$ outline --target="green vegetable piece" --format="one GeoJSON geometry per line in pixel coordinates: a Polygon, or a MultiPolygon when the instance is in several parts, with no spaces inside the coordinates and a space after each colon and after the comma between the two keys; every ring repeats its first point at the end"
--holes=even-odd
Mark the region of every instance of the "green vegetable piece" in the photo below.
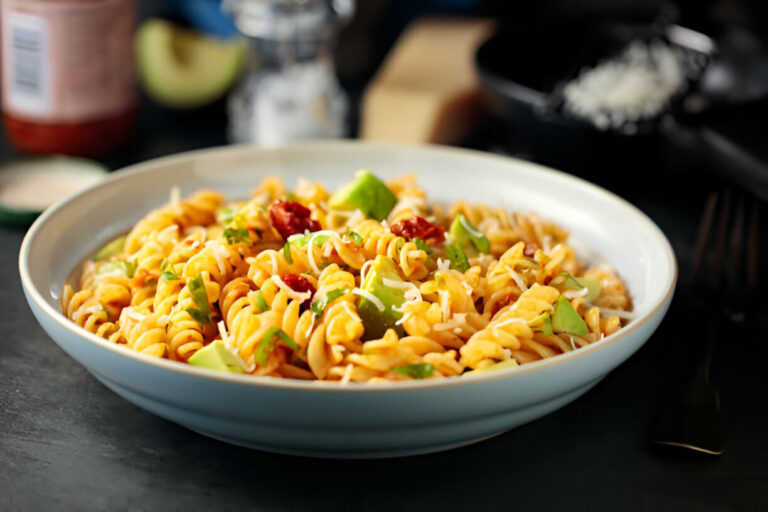
{"type": "Polygon", "coordinates": [[[187,284],[192,299],[197,307],[195,308],[190,307],[185,310],[199,323],[202,329],[206,324],[213,325],[208,298],[202,275],[199,275],[194,278],[189,280],[187,284]]]}
{"type": "Polygon", "coordinates": [[[330,235],[324,234],[313,235],[313,234],[306,235],[302,234],[295,234],[288,237],[287,241],[291,246],[296,247],[302,247],[306,246],[309,242],[309,240],[313,239],[313,244],[318,247],[322,247],[325,243],[330,237],[330,235]]]}
{"type": "Polygon", "coordinates": [[[403,282],[395,264],[391,259],[383,255],[378,255],[371,266],[361,286],[362,290],[371,294],[380,300],[384,308],[383,312],[377,304],[362,296],[357,309],[359,315],[363,322],[365,329],[363,339],[367,340],[381,338],[390,327],[397,330],[399,335],[404,335],[404,329],[395,323],[402,318],[402,312],[395,310],[401,307],[405,300],[405,289],[389,287],[384,284],[384,279],[400,282],[403,282]]]}
{"type": "Polygon", "coordinates": [[[238,229],[232,228],[228,228],[223,231],[222,235],[227,241],[228,245],[233,245],[237,243],[244,243],[250,247],[253,243],[250,237],[250,233],[248,229],[242,228],[238,229]]]}
{"type": "Polygon", "coordinates": [[[236,212],[234,208],[228,207],[224,207],[218,212],[217,217],[217,222],[220,224],[226,225],[233,221],[236,212]]]}
{"type": "Polygon", "coordinates": [[[587,292],[584,297],[588,302],[593,302],[599,297],[601,289],[601,285],[599,280],[590,278],[575,278],[570,272],[565,271],[558,274],[554,281],[554,285],[566,290],[581,290],[586,287],[587,288],[587,292]]]}
{"type": "Polygon", "coordinates": [[[357,232],[353,231],[348,231],[342,236],[350,238],[354,241],[353,242],[359,245],[363,244],[364,241],[362,237],[357,232]]]}
{"type": "Polygon", "coordinates": [[[258,290],[255,294],[254,304],[258,310],[257,309],[257,313],[262,313],[271,309],[265,298],[261,290],[258,290]]]}
{"type": "Polygon", "coordinates": [[[237,360],[236,356],[227,349],[225,343],[221,340],[214,340],[212,343],[200,349],[187,360],[189,364],[195,366],[234,373],[243,373],[243,369],[237,360]]]}
{"type": "Polygon", "coordinates": [[[551,319],[549,313],[542,313],[542,314],[530,320],[527,324],[536,332],[540,332],[546,336],[550,336],[554,334],[553,331],[551,319]]]}
{"type": "Polygon", "coordinates": [[[490,253],[490,241],[479,229],[471,224],[462,214],[458,214],[453,221],[449,229],[449,234],[452,242],[463,250],[465,254],[471,257],[475,257],[480,253],[490,253]]]}
{"type": "Polygon", "coordinates": [[[467,257],[461,247],[457,246],[453,244],[449,244],[446,248],[446,254],[450,261],[450,268],[464,272],[469,269],[469,263],[467,257]]]}
{"type": "Polygon", "coordinates": [[[416,237],[412,239],[412,240],[415,244],[419,250],[423,250],[424,251],[429,255],[433,253],[433,251],[429,245],[422,239],[418,237],[416,237]]]}
{"type": "Polygon", "coordinates": [[[179,280],[180,278],[175,272],[172,267],[168,271],[168,263],[166,257],[161,263],[160,272],[161,270],[161,277],[167,281],[179,280]]]}
{"type": "Polygon", "coordinates": [[[432,375],[435,369],[433,365],[428,363],[415,364],[402,366],[393,368],[393,372],[407,376],[413,379],[423,379],[432,375]]]}
{"type": "Polygon", "coordinates": [[[255,361],[261,366],[266,364],[268,356],[276,347],[278,342],[281,341],[286,345],[294,350],[299,350],[298,345],[282,330],[276,327],[270,327],[265,333],[254,353],[255,361]]]}
{"type": "Polygon", "coordinates": [[[379,221],[385,219],[394,207],[397,201],[397,197],[386,185],[367,170],[361,170],[356,173],[354,181],[337,190],[329,199],[328,204],[330,208],[341,210],[350,210],[359,209],[366,215],[379,221]]]}
{"type": "Polygon", "coordinates": [[[509,368],[514,368],[519,366],[516,360],[510,359],[511,360],[502,361],[481,369],[465,372],[462,376],[476,376],[485,373],[492,372],[509,368]]]}
{"type": "Polygon", "coordinates": [[[331,302],[349,292],[347,289],[336,289],[329,292],[322,298],[316,301],[311,304],[311,309],[315,316],[319,318],[323,313],[325,309],[331,302]]]}
{"type": "Polygon", "coordinates": [[[560,297],[555,306],[555,310],[552,316],[552,327],[555,332],[562,332],[569,333],[581,336],[588,333],[587,325],[578,313],[566,298],[560,297]]]}
{"type": "Polygon", "coordinates": [[[286,243],[283,247],[283,252],[284,258],[289,265],[293,264],[293,260],[291,252],[291,246],[290,242],[286,242],[286,243]]]}
{"type": "Polygon", "coordinates": [[[109,273],[119,269],[129,278],[133,277],[135,273],[137,265],[136,262],[118,261],[111,261],[105,263],[99,267],[97,271],[97,275],[101,275],[109,273]]]}
{"type": "Polygon", "coordinates": [[[104,261],[109,259],[122,253],[124,249],[126,240],[126,235],[114,239],[105,245],[98,251],[94,257],[94,261],[104,261]]]}

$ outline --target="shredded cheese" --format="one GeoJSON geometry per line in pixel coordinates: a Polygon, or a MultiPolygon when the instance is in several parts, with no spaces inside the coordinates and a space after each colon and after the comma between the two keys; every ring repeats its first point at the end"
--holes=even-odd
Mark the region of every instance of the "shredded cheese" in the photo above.
{"type": "Polygon", "coordinates": [[[368,300],[375,305],[380,312],[384,312],[386,308],[383,302],[377,297],[371,293],[366,291],[359,288],[353,288],[352,293],[360,296],[368,300]]]}
{"type": "Polygon", "coordinates": [[[609,308],[599,307],[600,314],[604,316],[616,316],[622,319],[632,320],[636,318],[635,313],[627,311],[620,310],[609,308]]]}
{"type": "Polygon", "coordinates": [[[273,275],[271,278],[281,289],[285,291],[289,298],[297,300],[301,302],[310,299],[312,295],[312,291],[302,292],[298,292],[289,287],[278,275],[273,275]]]}
{"type": "Polygon", "coordinates": [[[585,296],[588,292],[588,288],[586,287],[581,288],[583,289],[577,290],[568,290],[564,292],[562,294],[564,298],[571,299],[585,296]]]}
{"type": "Polygon", "coordinates": [[[348,384],[350,380],[351,376],[354,366],[352,363],[350,363],[346,365],[344,373],[340,381],[340,384],[348,384]]]}
{"type": "Polygon", "coordinates": [[[403,324],[411,318],[412,314],[411,312],[406,312],[400,319],[395,322],[395,325],[401,325],[403,324]]]}
{"type": "Polygon", "coordinates": [[[438,258],[436,263],[438,271],[446,271],[446,272],[450,270],[450,260],[445,260],[441,258],[438,258]]]}
{"type": "Polygon", "coordinates": [[[314,234],[309,240],[307,246],[307,251],[308,261],[312,269],[316,274],[320,274],[320,270],[315,261],[314,254],[314,241],[318,234],[314,234]]]}
{"type": "Polygon", "coordinates": [[[506,264],[505,263],[504,267],[509,273],[510,277],[514,280],[522,292],[528,291],[528,288],[521,276],[506,264]]]}
{"type": "Polygon", "coordinates": [[[368,271],[374,262],[374,260],[367,260],[363,265],[360,270],[360,281],[361,285],[365,280],[368,271]]]}
{"type": "Polygon", "coordinates": [[[130,307],[124,307],[121,313],[121,316],[124,315],[129,318],[134,320],[140,322],[147,318],[148,315],[141,314],[130,307]]]}

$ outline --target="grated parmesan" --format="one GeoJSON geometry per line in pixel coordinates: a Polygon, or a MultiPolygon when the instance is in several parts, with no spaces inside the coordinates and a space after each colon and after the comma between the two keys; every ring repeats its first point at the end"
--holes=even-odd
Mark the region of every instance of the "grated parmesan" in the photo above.
{"type": "Polygon", "coordinates": [[[298,292],[289,287],[278,275],[273,275],[271,278],[281,289],[285,291],[289,298],[301,301],[302,302],[311,298],[312,294],[312,291],[302,292],[298,292]]]}

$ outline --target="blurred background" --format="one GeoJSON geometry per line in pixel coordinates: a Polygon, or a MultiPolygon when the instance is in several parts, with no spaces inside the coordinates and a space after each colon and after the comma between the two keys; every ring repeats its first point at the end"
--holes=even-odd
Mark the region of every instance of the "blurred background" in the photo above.
{"type": "MultiPolygon", "coordinates": [[[[762,143],[768,87],[768,59],[765,49],[768,20],[766,3],[758,0],[613,0],[514,2],[483,0],[187,0],[35,1],[3,0],[3,128],[0,159],[14,168],[0,170],[0,206],[38,211],[41,206],[23,203],[25,185],[10,189],[6,184],[27,179],[36,188],[42,179],[23,170],[49,165],[39,160],[19,160],[30,155],[67,154],[88,157],[108,169],[183,150],[244,142],[270,146],[298,140],[346,137],[381,141],[451,144],[518,156],[569,171],[618,191],[678,182],[693,186],[731,180],[768,196],[768,156],[762,143]]],[[[92,162],[58,160],[53,171],[72,170],[92,162]]]]}

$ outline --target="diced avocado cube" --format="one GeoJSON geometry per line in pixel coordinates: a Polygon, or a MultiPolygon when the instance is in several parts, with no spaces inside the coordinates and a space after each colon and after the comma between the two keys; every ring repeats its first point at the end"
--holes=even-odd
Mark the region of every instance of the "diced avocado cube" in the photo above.
{"type": "Polygon", "coordinates": [[[599,280],[590,278],[576,278],[577,281],[582,287],[586,287],[588,290],[585,299],[590,302],[593,302],[599,297],[601,289],[601,285],[599,280]]]}
{"type": "Polygon", "coordinates": [[[485,373],[492,372],[509,368],[513,368],[518,366],[517,360],[511,359],[510,360],[502,361],[481,369],[465,372],[462,376],[474,376],[479,375],[485,373]]]}
{"type": "Polygon", "coordinates": [[[542,314],[530,320],[527,324],[536,332],[540,332],[545,335],[549,336],[553,335],[553,331],[551,319],[549,313],[542,313],[542,314]]]}
{"type": "Polygon", "coordinates": [[[403,282],[395,264],[389,257],[378,255],[365,277],[364,281],[361,285],[362,290],[371,294],[380,300],[384,308],[383,312],[377,304],[366,298],[361,298],[358,308],[358,313],[363,322],[365,330],[363,337],[366,340],[381,338],[388,329],[393,328],[397,330],[399,335],[404,335],[404,329],[395,323],[402,318],[402,313],[394,308],[400,308],[405,300],[405,290],[384,285],[385,279],[399,282],[403,282]]]}
{"type": "Polygon", "coordinates": [[[554,312],[552,316],[552,327],[555,332],[560,332],[569,333],[581,336],[588,333],[587,325],[578,313],[566,298],[560,297],[556,303],[554,312]]]}
{"type": "Polygon", "coordinates": [[[599,280],[590,278],[576,278],[568,272],[563,272],[559,274],[564,280],[561,284],[561,288],[568,290],[581,290],[586,287],[588,291],[584,297],[588,302],[594,302],[599,297],[601,289],[601,285],[599,280]]]}
{"type": "Polygon", "coordinates": [[[366,215],[379,221],[385,219],[394,207],[397,201],[397,197],[386,185],[367,170],[361,170],[356,173],[354,181],[338,189],[329,199],[328,204],[330,208],[341,210],[350,210],[359,209],[366,215]]]}
{"type": "Polygon", "coordinates": [[[471,224],[462,214],[458,214],[454,219],[449,229],[449,234],[454,244],[462,248],[467,256],[474,257],[481,253],[490,253],[490,241],[479,229],[471,224]]]}
{"type": "Polygon", "coordinates": [[[104,246],[95,254],[94,259],[96,261],[104,261],[109,259],[114,256],[118,255],[122,253],[124,249],[126,238],[126,236],[120,236],[111,241],[104,246]]]}
{"type": "Polygon", "coordinates": [[[225,343],[221,340],[214,340],[213,342],[199,350],[188,359],[188,363],[195,366],[234,373],[243,373],[243,370],[236,358],[226,347],[225,343]]]}

